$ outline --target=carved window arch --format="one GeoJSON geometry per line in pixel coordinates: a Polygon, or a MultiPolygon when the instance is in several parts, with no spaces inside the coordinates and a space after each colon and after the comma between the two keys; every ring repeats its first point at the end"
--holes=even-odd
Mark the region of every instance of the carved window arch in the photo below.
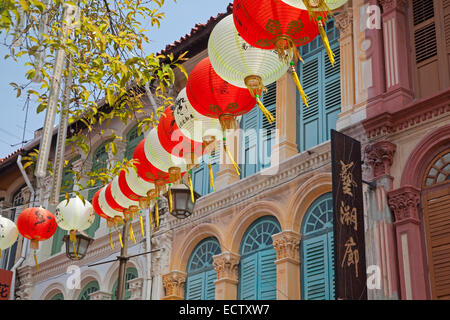
{"type": "Polygon", "coordinates": [[[432,162],[428,168],[426,172],[425,178],[423,184],[424,187],[430,187],[439,184],[447,182],[450,180],[450,148],[437,156],[432,162]]]}
{"type": "Polygon", "coordinates": [[[95,292],[99,290],[100,287],[98,282],[95,280],[94,280],[90,282],[84,287],[79,295],[78,300],[90,300],[90,294],[95,292]]]}

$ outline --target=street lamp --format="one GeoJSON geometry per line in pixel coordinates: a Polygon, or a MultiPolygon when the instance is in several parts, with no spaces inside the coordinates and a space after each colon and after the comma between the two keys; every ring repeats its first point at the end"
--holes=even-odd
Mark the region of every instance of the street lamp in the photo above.
{"type": "MultiPolygon", "coordinates": [[[[194,207],[195,203],[192,202],[190,189],[184,184],[180,184],[172,187],[171,190],[173,202],[173,206],[171,214],[179,219],[183,219],[189,217],[193,212],[194,207]]],[[[194,200],[200,199],[200,195],[194,191],[194,200]]],[[[168,198],[167,192],[164,196],[168,198]]]]}
{"type": "Polygon", "coordinates": [[[87,250],[89,246],[94,240],[86,235],[85,235],[78,233],[76,235],[76,241],[74,244],[70,239],[70,235],[65,235],[63,238],[66,248],[66,256],[70,259],[75,261],[80,260],[84,258],[87,252],[87,250]],[[76,251],[74,253],[74,247],[76,251]]]}

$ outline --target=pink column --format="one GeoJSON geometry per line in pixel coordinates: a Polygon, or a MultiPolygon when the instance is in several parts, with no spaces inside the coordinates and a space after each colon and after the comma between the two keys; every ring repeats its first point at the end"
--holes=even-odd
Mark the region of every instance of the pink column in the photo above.
{"type": "Polygon", "coordinates": [[[395,215],[395,222],[400,279],[401,291],[401,299],[408,300],[430,299],[427,282],[426,251],[425,253],[424,242],[419,216],[420,190],[410,186],[406,186],[390,192],[389,193],[389,204],[395,215]]]}
{"type": "Polygon", "coordinates": [[[408,1],[404,0],[380,0],[383,10],[382,21],[384,48],[384,52],[386,88],[385,102],[390,102],[385,104],[390,109],[385,111],[393,112],[400,109],[412,100],[412,83],[410,69],[410,61],[408,21],[406,13],[406,9],[408,1]]]}

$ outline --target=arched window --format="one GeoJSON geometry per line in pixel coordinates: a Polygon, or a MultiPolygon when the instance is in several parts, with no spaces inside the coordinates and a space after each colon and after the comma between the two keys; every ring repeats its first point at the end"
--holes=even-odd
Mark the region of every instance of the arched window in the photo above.
{"type": "Polygon", "coordinates": [[[51,297],[50,300],[64,300],[64,298],[63,294],[59,292],[59,293],[56,294],[51,297]]]}
{"type": "Polygon", "coordinates": [[[276,267],[275,263],[276,257],[276,253],[273,247],[272,235],[279,233],[281,229],[277,220],[271,216],[266,216],[255,221],[248,229],[244,235],[241,245],[240,252],[241,258],[239,268],[239,299],[244,300],[272,300],[276,299],[276,290],[277,286],[276,275],[276,267]]]}
{"type": "Polygon", "coordinates": [[[125,156],[128,160],[132,159],[133,157],[134,152],[138,144],[144,139],[144,135],[143,130],[139,136],[138,133],[138,127],[137,125],[128,132],[126,137],[127,143],[126,149],[125,156]]]}
{"type": "Polygon", "coordinates": [[[214,300],[215,296],[215,287],[214,282],[217,278],[217,274],[213,267],[213,256],[221,253],[221,248],[219,243],[216,239],[211,237],[203,240],[196,246],[189,259],[187,267],[187,277],[185,289],[185,300],[214,300]]]}
{"type": "MultiPolygon", "coordinates": [[[[134,279],[138,277],[138,273],[136,268],[127,268],[126,273],[126,277],[125,275],[126,280],[125,289],[125,300],[129,300],[131,296],[131,292],[129,290],[129,285],[128,281],[134,279]]],[[[112,300],[117,300],[117,292],[118,280],[116,280],[112,291],[112,300]]]]}
{"type": "Polygon", "coordinates": [[[432,161],[425,174],[423,183],[422,196],[423,213],[425,225],[425,232],[428,251],[428,264],[430,275],[431,290],[433,299],[450,299],[450,283],[448,275],[450,268],[450,174],[450,149],[441,153],[432,161]]]}
{"type": "Polygon", "coordinates": [[[302,100],[298,95],[297,102],[298,112],[297,141],[298,147],[301,152],[309,149],[321,143],[330,139],[330,130],[336,128],[337,117],[340,112],[341,104],[340,56],[339,33],[332,18],[326,22],[325,28],[330,42],[330,46],[335,54],[335,65],[332,66],[329,59],[320,37],[316,37],[313,41],[299,48],[305,63],[299,63],[298,68],[300,79],[305,92],[309,99],[308,108],[303,104],[302,100]]]}
{"type": "Polygon", "coordinates": [[[300,249],[301,262],[302,288],[302,298],[306,300],[329,300],[334,299],[334,260],[333,225],[333,202],[331,193],[326,193],[314,201],[308,210],[303,220],[301,233],[302,237],[300,249]]]}
{"type": "Polygon", "coordinates": [[[95,292],[99,290],[99,284],[97,281],[93,280],[94,281],[89,282],[81,291],[79,295],[78,300],[90,300],[90,294],[95,292]]]}

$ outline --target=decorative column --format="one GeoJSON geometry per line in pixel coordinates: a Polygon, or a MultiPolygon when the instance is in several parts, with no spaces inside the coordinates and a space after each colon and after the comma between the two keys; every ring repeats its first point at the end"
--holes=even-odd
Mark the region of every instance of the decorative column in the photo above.
{"type": "Polygon", "coordinates": [[[277,300],[300,300],[300,261],[299,254],[300,234],[292,231],[287,230],[272,236],[274,249],[276,250],[277,259],[275,262],[277,270],[277,300]]]}
{"type": "Polygon", "coordinates": [[[213,257],[214,261],[213,262],[214,268],[217,274],[217,279],[215,282],[215,300],[237,300],[238,282],[238,268],[240,259],[240,255],[234,253],[228,252],[224,252],[220,254],[213,257]]]}
{"type": "Polygon", "coordinates": [[[35,267],[34,265],[27,265],[20,267],[17,271],[17,275],[16,282],[15,293],[11,292],[11,295],[15,294],[14,300],[31,300],[34,286],[33,278],[35,267]]]}
{"type": "Polygon", "coordinates": [[[89,293],[90,300],[111,300],[112,296],[112,294],[107,292],[101,291],[97,291],[90,294],[89,293]]]}
{"type": "Polygon", "coordinates": [[[351,110],[355,103],[354,56],[354,52],[353,17],[353,11],[350,7],[347,11],[343,12],[335,17],[335,24],[340,34],[340,39],[339,37],[341,61],[340,63],[341,81],[341,112],[344,113],[351,110]]]}
{"type": "Polygon", "coordinates": [[[143,300],[143,291],[144,279],[142,278],[136,278],[128,281],[129,287],[130,293],[131,291],[131,296],[130,300],[143,300]]]}
{"type": "Polygon", "coordinates": [[[382,13],[383,27],[384,51],[385,67],[386,89],[387,94],[385,99],[389,100],[389,112],[396,112],[413,99],[410,69],[409,31],[406,9],[408,0],[379,0],[384,12],[382,13]]]}
{"type": "Polygon", "coordinates": [[[166,291],[166,295],[163,298],[163,300],[184,300],[184,291],[186,279],[186,273],[179,271],[172,271],[171,273],[163,275],[162,279],[164,287],[166,291]]]}
{"type": "Polygon", "coordinates": [[[395,215],[395,222],[399,268],[401,292],[401,299],[408,300],[420,300],[429,298],[428,292],[426,267],[425,265],[426,253],[423,244],[424,244],[423,235],[421,231],[419,215],[420,191],[412,186],[406,186],[393,191],[389,192],[389,204],[395,215]]]}
{"type": "MultiPolygon", "coordinates": [[[[393,215],[387,204],[387,193],[392,190],[393,178],[390,174],[390,171],[396,150],[396,145],[388,141],[380,141],[365,147],[365,164],[371,168],[370,176],[366,179],[376,183],[376,189],[371,189],[364,185],[363,187],[365,212],[366,260],[367,266],[375,266],[379,268],[381,279],[380,284],[380,288],[369,288],[368,293],[368,299],[375,300],[398,299],[400,292],[398,285],[398,267],[396,263],[397,255],[395,236],[394,220],[393,215]]],[[[368,274],[369,282],[373,274],[368,274]]]]}
{"type": "Polygon", "coordinates": [[[271,166],[275,165],[297,154],[298,152],[298,147],[296,141],[297,130],[296,130],[297,104],[297,89],[289,71],[277,81],[276,88],[276,143],[273,148],[271,156],[271,166]]]}

